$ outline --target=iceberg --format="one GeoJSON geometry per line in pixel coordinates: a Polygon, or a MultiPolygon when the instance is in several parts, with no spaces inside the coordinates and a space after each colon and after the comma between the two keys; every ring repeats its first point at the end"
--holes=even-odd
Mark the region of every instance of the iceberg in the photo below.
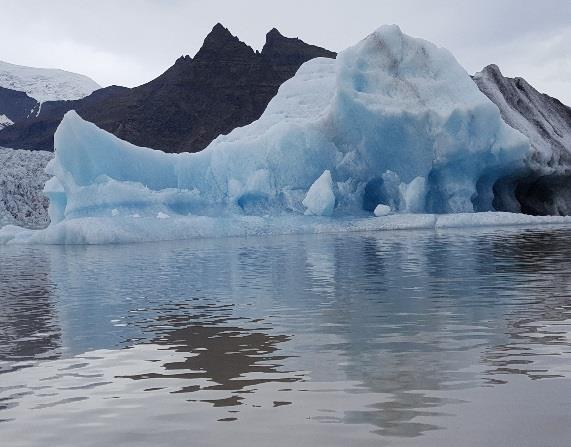
{"type": "MultiPolygon", "coordinates": [[[[50,227],[36,233],[8,226],[0,231],[0,242],[100,243],[261,234],[449,227],[457,225],[539,222],[528,217],[493,213],[498,196],[503,203],[515,199],[513,189],[497,180],[521,171],[530,150],[529,140],[502,120],[499,110],[476,86],[451,53],[424,40],[404,35],[398,26],[383,26],[353,47],[339,54],[336,60],[319,58],[304,64],[292,79],[284,83],[259,120],[216,139],[202,153],[167,154],[127,143],[85,121],[73,111],[66,114],[55,135],[55,157],[46,168],[53,176],[44,189],[50,200],[50,227]],[[394,215],[373,217],[380,204],[389,208],[394,215]],[[459,212],[461,218],[439,216],[459,212]]],[[[544,218],[540,223],[562,223],[568,220],[544,218]]]]}

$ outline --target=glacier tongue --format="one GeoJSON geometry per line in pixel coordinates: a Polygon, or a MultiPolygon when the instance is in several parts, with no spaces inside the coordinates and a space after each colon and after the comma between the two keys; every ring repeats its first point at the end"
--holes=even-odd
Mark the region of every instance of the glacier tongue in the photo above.
{"type": "MultiPolygon", "coordinates": [[[[67,113],[55,135],[55,158],[49,168],[54,177],[45,188],[50,200],[51,235],[58,234],[65,241],[65,231],[79,232],[84,224],[86,234],[94,235],[91,226],[113,221],[123,229],[127,216],[138,215],[137,224],[132,227],[144,239],[165,226],[166,222],[156,223],[156,215],[168,215],[171,227],[188,220],[197,224],[201,217],[222,223],[250,222],[275,217],[295,225],[308,226],[297,219],[324,219],[303,215],[308,207],[311,214],[332,214],[336,218],[372,216],[377,205],[387,205],[396,213],[461,213],[494,210],[495,180],[520,170],[530,149],[529,140],[503,122],[498,109],[477,87],[451,53],[426,41],[407,36],[396,26],[384,26],[353,47],[339,54],[336,60],[316,59],[303,65],[294,78],[284,84],[259,120],[218,138],[205,151],[195,154],[167,154],[126,143],[84,121],[74,112],[67,113]],[[309,200],[312,185],[328,170],[326,185],[317,201],[309,200]]],[[[514,193],[509,190],[500,192],[507,198],[514,193]]],[[[268,228],[282,228],[273,224],[268,228]]]]}

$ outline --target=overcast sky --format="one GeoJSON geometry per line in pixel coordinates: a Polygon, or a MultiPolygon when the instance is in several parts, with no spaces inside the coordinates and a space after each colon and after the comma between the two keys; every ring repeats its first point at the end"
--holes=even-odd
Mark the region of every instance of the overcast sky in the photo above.
{"type": "Polygon", "coordinates": [[[286,36],[294,37],[338,51],[355,43],[382,24],[398,23],[406,34],[425,38],[451,50],[471,74],[489,63],[497,63],[506,75],[524,77],[538,89],[555,96],[571,106],[571,0],[242,0],[0,0],[0,60],[23,65],[60,68],[88,75],[104,86],[112,84],[135,86],[151,80],[171,65],[178,56],[185,54],[195,55],[208,31],[219,21],[243,41],[260,50],[267,31],[275,26],[286,36]]]}

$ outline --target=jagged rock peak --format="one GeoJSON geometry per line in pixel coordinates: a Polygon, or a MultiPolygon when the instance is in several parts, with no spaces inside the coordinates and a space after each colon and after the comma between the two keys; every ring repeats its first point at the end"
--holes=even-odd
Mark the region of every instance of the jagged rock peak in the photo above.
{"type": "Polygon", "coordinates": [[[221,60],[228,59],[232,60],[241,59],[245,57],[250,57],[255,54],[254,50],[231,33],[229,30],[219,23],[217,23],[205,39],[201,48],[195,56],[195,60],[202,61],[221,60]]]}
{"type": "Polygon", "coordinates": [[[274,27],[266,34],[266,43],[277,39],[284,39],[285,37],[280,33],[278,29],[274,27]]]}
{"type": "Polygon", "coordinates": [[[494,64],[490,64],[483,68],[481,71],[474,74],[473,79],[477,84],[484,82],[484,80],[489,79],[495,83],[499,85],[506,85],[506,79],[503,75],[498,65],[494,64]]]}
{"type": "Polygon", "coordinates": [[[494,64],[491,64],[483,68],[481,72],[475,74],[474,77],[477,83],[485,79],[489,79],[506,88],[512,88],[514,87],[521,91],[526,91],[535,90],[524,78],[520,77],[510,78],[503,75],[498,65],[494,64]]]}
{"type": "Polygon", "coordinates": [[[491,74],[503,76],[502,75],[501,71],[498,65],[494,64],[489,64],[488,66],[484,67],[484,68],[481,73],[486,73],[491,74]]]}
{"type": "Polygon", "coordinates": [[[192,58],[188,55],[182,55],[175,61],[175,65],[176,63],[191,62],[192,60],[192,58]]]}
{"type": "Polygon", "coordinates": [[[315,57],[324,57],[335,58],[337,54],[320,47],[308,44],[298,38],[292,38],[286,37],[282,34],[276,28],[272,28],[266,35],[266,41],[262,51],[263,55],[273,58],[277,56],[281,59],[285,57],[288,58],[293,56],[301,60],[308,60],[315,57]]]}

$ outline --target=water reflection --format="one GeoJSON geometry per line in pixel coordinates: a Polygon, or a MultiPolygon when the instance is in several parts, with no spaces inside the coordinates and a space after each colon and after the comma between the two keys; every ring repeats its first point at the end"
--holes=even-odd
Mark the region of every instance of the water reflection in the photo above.
{"type": "MultiPolygon", "coordinates": [[[[222,325],[228,322],[219,316],[217,323],[209,326],[192,324],[196,316],[182,314],[175,316],[162,316],[158,318],[161,327],[179,327],[176,329],[163,332],[158,338],[151,340],[158,346],[163,345],[174,351],[186,355],[182,361],[167,362],[162,365],[164,372],[151,374],[147,373],[125,377],[137,380],[153,378],[184,379],[190,383],[182,386],[176,393],[188,393],[202,390],[224,390],[232,393],[221,398],[204,400],[216,406],[234,406],[241,405],[244,398],[241,394],[254,392],[256,385],[272,382],[288,383],[302,380],[298,375],[293,375],[289,372],[280,370],[288,356],[277,355],[279,344],[288,341],[290,337],[283,335],[269,335],[261,328],[250,330],[240,327],[222,325]],[[206,385],[200,385],[198,379],[206,379],[206,385]]],[[[230,311],[233,306],[223,306],[217,309],[230,311]]],[[[203,310],[214,311],[210,305],[203,310]]]]}
{"type": "Polygon", "coordinates": [[[25,251],[13,255],[1,256],[0,267],[0,373],[22,367],[26,361],[37,359],[54,359],[59,357],[59,349],[61,345],[61,334],[57,319],[57,312],[54,304],[53,289],[48,276],[49,268],[48,259],[41,253],[29,253],[25,251]]]}
{"type": "MultiPolygon", "coordinates": [[[[457,430],[450,417],[461,418],[480,403],[472,392],[482,395],[492,387],[509,402],[522,378],[528,381],[528,393],[549,391],[570,379],[571,235],[567,229],[412,232],[201,241],[116,247],[1,247],[0,264],[12,270],[0,280],[0,342],[1,418],[12,420],[0,427],[22,438],[22,445],[34,445],[34,435],[24,432],[23,426],[54,418],[63,423],[92,418],[105,426],[110,443],[124,436],[124,426],[105,422],[103,409],[116,399],[137,413],[138,421],[130,420],[130,430],[140,434],[170,413],[174,431],[197,433],[198,427],[188,427],[186,417],[200,418],[204,425],[233,422],[233,430],[199,438],[207,445],[215,445],[226,432],[236,445],[246,444],[253,430],[265,428],[273,434],[282,433],[285,446],[303,434],[331,445],[376,445],[382,440],[398,445],[430,443],[444,432],[457,430]],[[149,409],[148,398],[161,404],[149,409]],[[9,371],[26,366],[17,376],[9,371]]],[[[128,419],[120,403],[114,410],[115,418],[128,419]]],[[[60,445],[71,441],[46,427],[60,445]]],[[[523,416],[541,418],[531,405],[523,416]]],[[[266,445],[269,438],[261,436],[256,444],[266,445]]],[[[438,439],[438,445],[448,445],[446,437],[438,439]]],[[[569,404],[561,393],[559,405],[569,404]]]]}

